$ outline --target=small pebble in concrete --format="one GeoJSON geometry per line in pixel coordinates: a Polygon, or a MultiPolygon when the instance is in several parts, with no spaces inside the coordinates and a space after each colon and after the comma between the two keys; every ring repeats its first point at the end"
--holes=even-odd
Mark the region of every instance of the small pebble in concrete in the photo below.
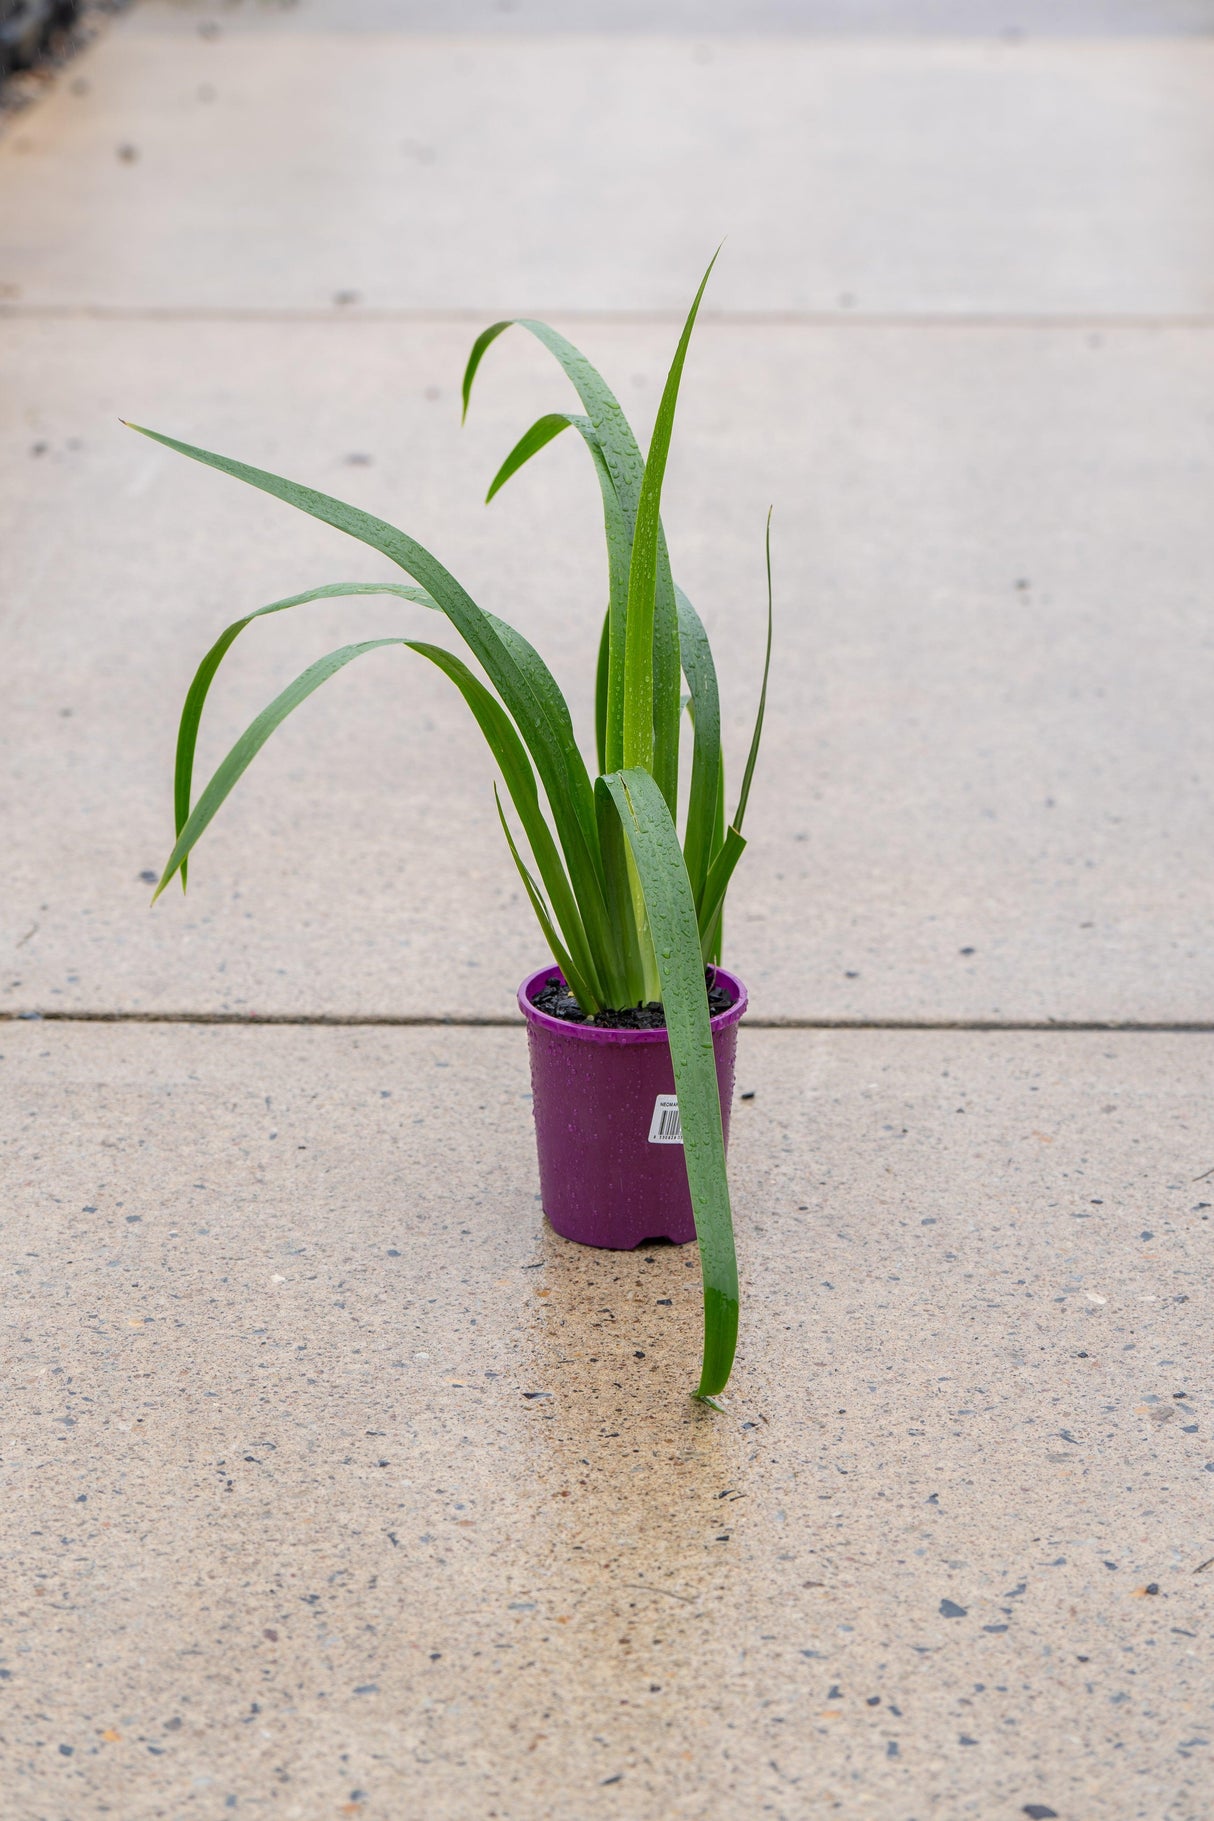
{"type": "Polygon", "coordinates": [[[939,1609],[940,1615],[948,1618],[959,1618],[967,1616],[968,1609],[945,1597],[940,1603],[939,1609]]]}

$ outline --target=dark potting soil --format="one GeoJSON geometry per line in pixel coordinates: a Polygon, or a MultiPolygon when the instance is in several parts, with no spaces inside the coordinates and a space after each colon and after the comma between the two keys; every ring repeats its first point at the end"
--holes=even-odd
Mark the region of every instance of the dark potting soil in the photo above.
{"type": "MultiPolygon", "coordinates": [[[[570,990],[560,980],[548,981],[533,1000],[534,1007],[550,1016],[570,1022],[591,1024],[599,1028],[622,1029],[664,1029],[666,1025],[663,1005],[658,1001],[617,1009],[605,1009],[592,1016],[587,1016],[570,990]]],[[[735,1001],[725,989],[714,984],[714,971],[709,967],[705,975],[710,1016],[714,1017],[728,1010],[735,1001]]]]}

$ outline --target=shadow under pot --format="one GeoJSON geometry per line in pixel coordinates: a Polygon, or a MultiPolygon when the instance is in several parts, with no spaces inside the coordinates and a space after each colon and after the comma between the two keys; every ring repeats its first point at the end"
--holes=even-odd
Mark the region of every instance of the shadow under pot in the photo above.
{"type": "MultiPolygon", "coordinates": [[[[542,1208],[555,1232],[579,1243],[608,1249],[632,1249],[659,1238],[683,1245],[696,1237],[682,1144],[668,1035],[666,1029],[612,1029],[550,1016],[533,1002],[553,980],[564,984],[559,969],[551,963],[524,980],[517,999],[527,1022],[542,1208]]],[[[747,990],[738,978],[719,967],[710,971],[711,983],[729,995],[733,1003],[710,1020],[726,1145],[734,1083],[737,1026],[747,1007],[747,990]]]]}

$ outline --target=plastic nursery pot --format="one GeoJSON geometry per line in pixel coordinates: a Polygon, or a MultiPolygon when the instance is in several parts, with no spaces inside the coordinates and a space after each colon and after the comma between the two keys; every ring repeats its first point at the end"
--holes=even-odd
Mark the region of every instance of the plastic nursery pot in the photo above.
{"type": "MultiPolygon", "coordinates": [[[[554,1230],[570,1240],[602,1248],[631,1249],[658,1238],[681,1244],[694,1240],[696,1232],[678,1123],[671,1054],[666,1030],[617,1030],[558,1019],[539,1010],[533,1001],[546,984],[563,977],[552,963],[525,979],[517,999],[527,1022],[542,1206],[554,1230]]],[[[738,1022],[747,1008],[747,992],[740,979],[717,967],[713,981],[733,996],[733,1004],[711,1020],[725,1140],[728,1144],[738,1022]]]]}

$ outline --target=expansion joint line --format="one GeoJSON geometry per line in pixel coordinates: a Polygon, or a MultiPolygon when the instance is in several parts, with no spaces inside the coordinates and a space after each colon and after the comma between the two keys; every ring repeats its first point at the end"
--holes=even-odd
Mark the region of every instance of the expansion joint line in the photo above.
{"type": "MultiPolygon", "coordinates": [[[[227,1027],[470,1029],[525,1028],[518,1015],[327,1013],[310,1014],[171,1010],[148,1011],[43,1009],[22,1011],[0,1010],[0,1023],[21,1023],[204,1026],[227,1027]]],[[[871,1031],[1075,1034],[1214,1034],[1214,1021],[1031,1019],[969,1019],[824,1017],[784,1018],[746,1017],[747,1029],[777,1031],[871,1031]]]]}

